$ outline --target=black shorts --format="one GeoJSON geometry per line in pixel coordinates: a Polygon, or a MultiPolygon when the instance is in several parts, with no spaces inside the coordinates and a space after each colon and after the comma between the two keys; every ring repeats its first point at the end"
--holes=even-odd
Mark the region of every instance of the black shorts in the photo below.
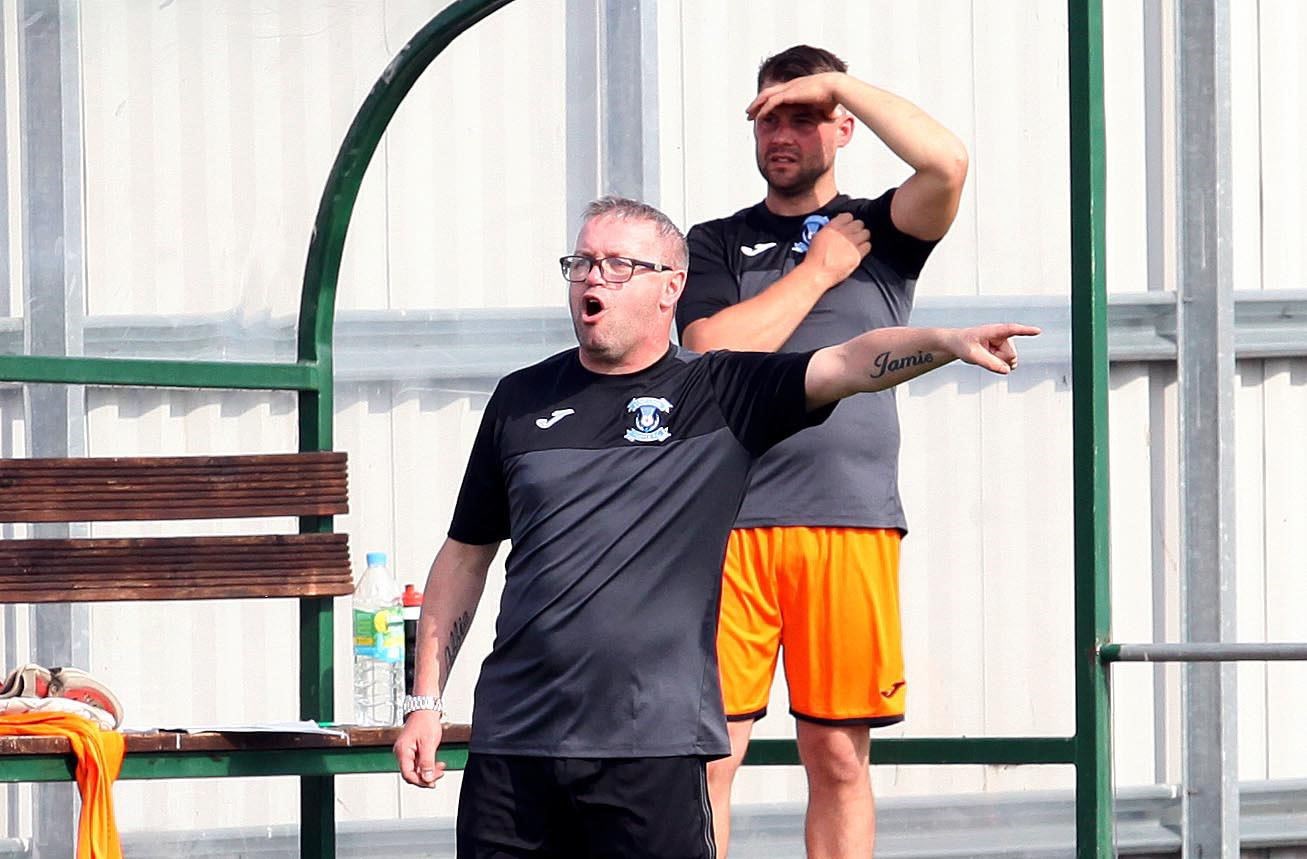
{"type": "Polygon", "coordinates": [[[706,780],[706,759],[695,757],[613,759],[553,758],[470,754],[464,772],[457,817],[457,859],[519,859],[523,857],[556,857],[560,859],[713,859],[716,855],[706,780]]]}

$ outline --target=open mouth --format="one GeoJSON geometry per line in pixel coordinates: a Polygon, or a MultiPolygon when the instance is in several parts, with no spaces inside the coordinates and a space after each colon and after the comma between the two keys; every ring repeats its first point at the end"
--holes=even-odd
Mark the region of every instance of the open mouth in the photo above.
{"type": "Polygon", "coordinates": [[[591,295],[583,296],[581,308],[581,318],[583,322],[592,322],[598,318],[603,312],[605,308],[603,302],[598,297],[591,295]]]}

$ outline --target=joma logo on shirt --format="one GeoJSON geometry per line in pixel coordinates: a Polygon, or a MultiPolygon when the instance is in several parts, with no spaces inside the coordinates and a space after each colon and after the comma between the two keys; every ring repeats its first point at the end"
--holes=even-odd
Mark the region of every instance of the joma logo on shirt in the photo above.
{"type": "Polygon", "coordinates": [[[624,437],[627,441],[644,443],[661,442],[670,437],[670,431],[663,423],[663,416],[671,411],[673,405],[665,398],[638,397],[632,399],[627,405],[627,412],[634,417],[634,426],[626,430],[624,437]]]}

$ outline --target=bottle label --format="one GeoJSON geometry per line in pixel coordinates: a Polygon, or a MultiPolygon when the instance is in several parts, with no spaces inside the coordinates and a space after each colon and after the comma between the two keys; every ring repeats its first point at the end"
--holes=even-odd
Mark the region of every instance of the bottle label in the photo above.
{"type": "Polygon", "coordinates": [[[373,612],[355,610],[353,614],[354,638],[354,651],[357,656],[363,656],[382,661],[396,663],[403,662],[404,646],[404,634],[402,614],[399,609],[388,608],[373,612]]]}

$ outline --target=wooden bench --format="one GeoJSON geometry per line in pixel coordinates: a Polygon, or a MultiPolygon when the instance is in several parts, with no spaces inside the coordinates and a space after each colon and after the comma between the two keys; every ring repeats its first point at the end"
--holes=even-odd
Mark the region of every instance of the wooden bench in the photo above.
{"type": "MultiPolygon", "coordinates": [[[[112,538],[8,539],[0,541],[0,603],[224,599],[284,597],[308,600],[348,595],[353,589],[347,536],[341,533],[312,532],[224,536],[175,536],[112,538]]],[[[331,516],[348,512],[346,456],[340,451],[268,455],[0,460],[0,523],[124,522],[331,516]]],[[[394,766],[385,756],[397,730],[342,726],[345,737],[284,733],[132,733],[128,738],[123,777],[259,774],[319,774],[333,770],[319,754],[281,760],[233,759],[233,753],[368,747],[380,753],[365,771],[394,766]],[[198,759],[190,766],[159,766],[163,756],[194,754],[198,759]]],[[[71,764],[65,739],[7,736],[0,743],[0,782],[65,778],[71,764]],[[13,757],[45,756],[44,766],[15,766],[13,757]]]]}

